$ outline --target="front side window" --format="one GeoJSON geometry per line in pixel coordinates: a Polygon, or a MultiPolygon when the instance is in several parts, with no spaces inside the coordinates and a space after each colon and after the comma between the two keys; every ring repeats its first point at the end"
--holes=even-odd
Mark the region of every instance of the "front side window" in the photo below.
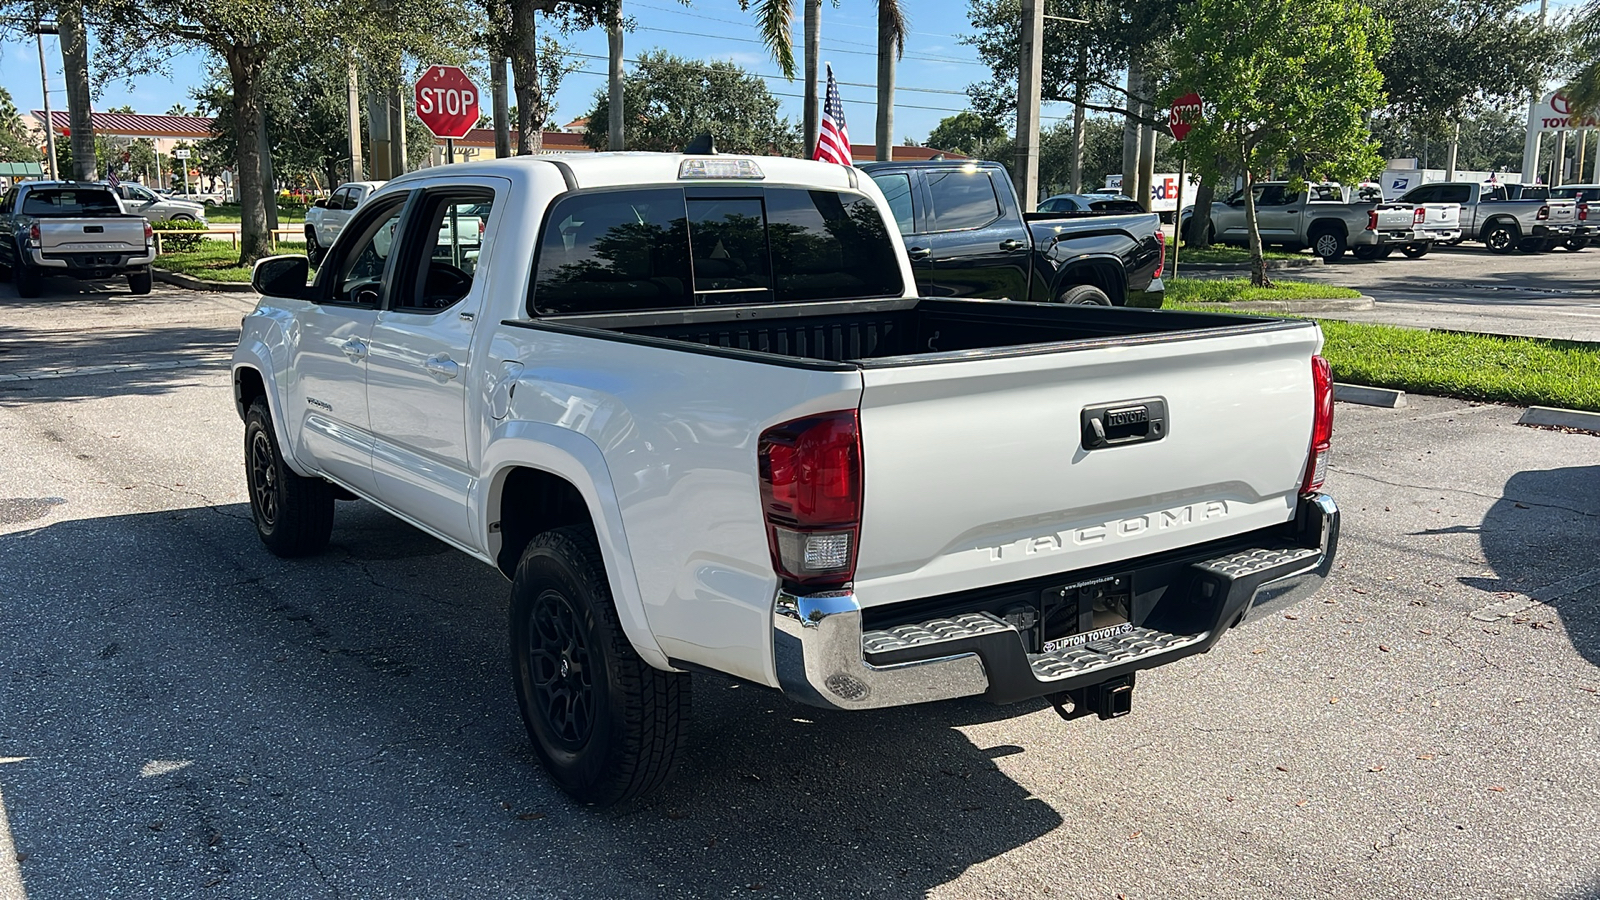
{"type": "Polygon", "coordinates": [[[928,172],[928,183],[935,231],[952,231],[982,227],[994,221],[1000,214],[998,198],[988,172],[980,170],[937,170],[928,172]]]}
{"type": "Polygon", "coordinates": [[[346,303],[367,307],[376,306],[380,298],[381,283],[390,254],[398,244],[397,231],[403,210],[403,197],[399,197],[372,216],[363,220],[365,227],[359,227],[359,237],[346,245],[348,249],[339,265],[332,298],[333,302],[346,303]]]}

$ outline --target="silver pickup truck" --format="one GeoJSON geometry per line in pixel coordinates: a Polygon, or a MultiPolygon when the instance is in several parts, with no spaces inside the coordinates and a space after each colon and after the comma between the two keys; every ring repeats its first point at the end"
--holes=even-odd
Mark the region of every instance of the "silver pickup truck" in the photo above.
{"type": "Polygon", "coordinates": [[[106,184],[38,181],[15,185],[0,198],[0,263],[8,272],[20,297],[39,297],[44,277],[59,276],[87,279],[125,275],[133,294],[149,294],[152,284],[151,264],[156,256],[152,226],[143,216],[125,213],[115,194],[106,184]]]}
{"type": "Polygon", "coordinates": [[[1569,199],[1520,199],[1519,185],[1492,185],[1469,182],[1441,182],[1417,186],[1399,198],[1402,203],[1460,203],[1463,239],[1481,241],[1492,253],[1509,254],[1516,250],[1529,253],[1546,251],[1571,240],[1587,238],[1592,232],[1586,221],[1579,221],[1576,201],[1569,199]]]}
{"type": "MultiPolygon", "coordinates": [[[[1399,247],[1408,257],[1417,258],[1426,254],[1434,243],[1460,239],[1459,207],[1449,203],[1420,204],[1408,202],[1383,202],[1376,198],[1350,197],[1347,189],[1333,183],[1311,184],[1296,193],[1289,190],[1289,182],[1261,182],[1254,185],[1257,224],[1263,245],[1276,245],[1296,249],[1307,247],[1327,262],[1337,260],[1349,249],[1360,259],[1380,259],[1399,247]]],[[[1211,206],[1212,241],[1243,246],[1249,239],[1242,189],[1211,206]]],[[[1191,210],[1184,211],[1181,227],[1186,237],[1191,210]]]]}

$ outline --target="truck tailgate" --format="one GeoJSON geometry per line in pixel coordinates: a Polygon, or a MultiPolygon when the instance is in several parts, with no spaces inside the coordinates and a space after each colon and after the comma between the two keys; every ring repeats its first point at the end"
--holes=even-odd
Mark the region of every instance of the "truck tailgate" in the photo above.
{"type": "Polygon", "coordinates": [[[1449,230],[1460,228],[1460,205],[1453,203],[1429,203],[1422,204],[1418,207],[1424,211],[1424,218],[1418,227],[1432,230],[1443,229],[1449,230]]]}
{"type": "Polygon", "coordinates": [[[1030,354],[921,359],[864,369],[860,414],[865,496],[855,589],[863,605],[871,606],[1080,570],[1261,528],[1291,520],[1308,453],[1313,413],[1310,357],[1321,347],[1321,333],[1312,322],[1286,322],[1178,333],[1127,341],[1090,341],[1053,345],[1030,354]],[[1143,406],[1150,419],[1163,418],[1160,438],[1117,443],[1143,406]],[[1113,412],[1099,417],[1113,443],[1086,450],[1084,414],[1097,408],[1113,412]]]}
{"type": "Polygon", "coordinates": [[[1576,201],[1551,199],[1545,202],[1549,209],[1549,216],[1547,224],[1553,226],[1573,226],[1577,224],[1577,216],[1576,201]]]}
{"type": "Polygon", "coordinates": [[[1408,231],[1414,227],[1415,219],[1415,207],[1409,204],[1381,204],[1376,207],[1377,219],[1377,229],[1368,229],[1381,232],[1400,231],[1408,231]]]}
{"type": "Polygon", "coordinates": [[[144,220],[141,216],[73,219],[39,219],[41,253],[48,255],[72,253],[128,252],[143,252],[145,248],[144,220]]]}

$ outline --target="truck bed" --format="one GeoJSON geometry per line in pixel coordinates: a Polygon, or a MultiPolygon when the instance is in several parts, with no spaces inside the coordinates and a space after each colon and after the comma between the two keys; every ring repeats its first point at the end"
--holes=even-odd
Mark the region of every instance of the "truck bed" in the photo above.
{"type": "Polygon", "coordinates": [[[567,326],[596,328],[647,343],[693,344],[734,355],[756,354],[815,363],[827,368],[873,368],[978,357],[997,357],[1148,342],[1192,336],[1304,327],[1309,323],[1288,319],[1237,316],[1230,314],[1142,310],[1001,301],[916,298],[840,304],[778,305],[600,316],[575,316],[507,323],[560,330],[567,326]]]}

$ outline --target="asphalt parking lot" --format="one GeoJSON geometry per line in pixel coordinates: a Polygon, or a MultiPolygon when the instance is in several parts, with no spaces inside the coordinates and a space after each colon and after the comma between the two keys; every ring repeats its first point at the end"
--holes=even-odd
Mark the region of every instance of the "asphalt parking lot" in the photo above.
{"type": "Polygon", "coordinates": [[[1338,405],[1330,490],[1346,515],[1337,571],[1321,594],[1280,618],[1244,625],[1209,654],[1141,675],[1133,716],[1064,723],[1043,703],[1002,709],[968,701],[866,714],[831,714],[716,677],[696,677],[694,751],[673,784],[651,800],[608,812],[574,806],[544,779],[514,709],[504,643],[507,585],[498,574],[362,503],[340,504],[331,550],[314,560],[278,561],[258,545],[244,498],[241,434],[224,364],[246,300],[160,288],[147,299],[91,289],[28,302],[0,290],[0,898],[123,897],[1086,897],[1598,897],[1600,886],[1600,436],[1518,427],[1516,408],[1419,397],[1401,411],[1338,405]]]}

